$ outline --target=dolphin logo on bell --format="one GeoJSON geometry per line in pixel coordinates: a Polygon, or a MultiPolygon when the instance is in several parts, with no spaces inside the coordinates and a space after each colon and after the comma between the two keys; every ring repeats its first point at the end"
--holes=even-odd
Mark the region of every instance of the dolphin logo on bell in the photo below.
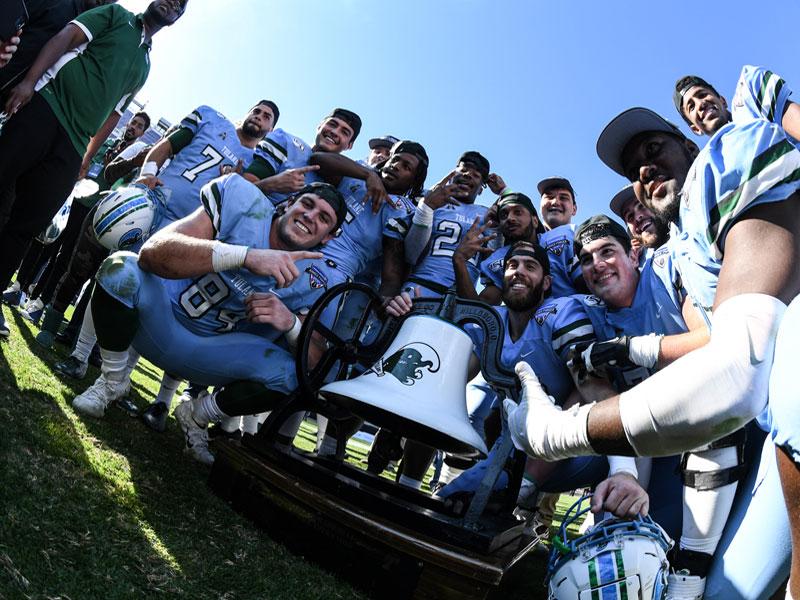
{"type": "Polygon", "coordinates": [[[440,359],[436,350],[426,343],[418,342],[412,342],[401,347],[389,356],[378,361],[367,371],[374,373],[379,377],[383,377],[388,372],[403,384],[410,386],[423,377],[425,368],[430,373],[436,373],[440,367],[440,359]]]}

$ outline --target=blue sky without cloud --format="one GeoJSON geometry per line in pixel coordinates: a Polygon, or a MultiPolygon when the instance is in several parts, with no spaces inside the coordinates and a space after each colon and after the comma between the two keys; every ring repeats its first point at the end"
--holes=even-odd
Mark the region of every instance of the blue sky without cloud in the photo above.
{"type": "MultiPolygon", "coordinates": [[[[789,85],[800,82],[800,64],[797,60],[796,23],[800,22],[800,5],[790,1],[770,3],[769,17],[754,3],[735,0],[723,4],[677,1],[670,2],[533,0],[407,0],[391,2],[368,0],[190,0],[187,13],[174,27],[161,31],[154,40],[151,75],[139,98],[147,100],[149,113],[176,121],[199,104],[209,104],[236,121],[260,98],[273,98],[281,108],[280,126],[311,143],[318,121],[336,105],[359,112],[365,125],[349,156],[357,159],[367,155],[367,139],[387,133],[422,142],[431,158],[428,185],[448,173],[463,150],[479,149],[511,187],[536,197],[535,182],[549,175],[568,176],[576,189],[579,209],[576,222],[607,209],[609,199],[626,182],[605,167],[595,155],[595,140],[605,124],[619,112],[632,106],[651,107],[689,132],[672,106],[671,95],[675,79],[691,72],[705,77],[730,99],[743,64],[763,65],[782,75],[789,85]]],[[[144,10],[147,0],[121,0],[122,4],[134,11],[144,10]]],[[[479,198],[484,204],[493,200],[488,190],[479,198]]]]}

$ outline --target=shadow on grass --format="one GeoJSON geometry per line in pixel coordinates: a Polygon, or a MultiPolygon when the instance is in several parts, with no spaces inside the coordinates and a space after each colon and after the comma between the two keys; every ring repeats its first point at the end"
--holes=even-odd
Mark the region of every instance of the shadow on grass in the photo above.
{"type": "Polygon", "coordinates": [[[4,473],[0,494],[0,590],[13,590],[17,595],[122,598],[163,594],[169,597],[228,598],[353,597],[352,590],[278,546],[209,493],[205,483],[208,471],[181,454],[182,440],[172,422],[166,434],[154,434],[112,406],[101,420],[77,416],[69,406],[74,395],[86,387],[87,382],[58,382],[49,371],[52,355],[37,348],[27,323],[21,323],[0,365],[0,385],[17,389],[15,401],[0,403],[0,416],[7,425],[0,439],[0,472],[4,473]],[[35,359],[46,355],[46,362],[35,359]]]}

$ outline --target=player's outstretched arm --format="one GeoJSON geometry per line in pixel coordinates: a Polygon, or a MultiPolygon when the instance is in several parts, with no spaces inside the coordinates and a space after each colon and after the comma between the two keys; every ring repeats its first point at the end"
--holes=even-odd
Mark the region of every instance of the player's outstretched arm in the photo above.
{"type": "Polygon", "coordinates": [[[29,102],[33,95],[35,85],[45,72],[52,66],[67,52],[88,41],[86,34],[79,26],[69,23],[43,46],[34,62],[21,82],[10,91],[4,108],[7,115],[12,115],[29,102]]]}
{"type": "Polygon", "coordinates": [[[390,199],[384,186],[380,175],[376,170],[362,165],[342,155],[328,152],[314,152],[309,159],[309,165],[319,165],[319,173],[325,180],[335,184],[343,177],[348,177],[362,180],[366,182],[367,192],[365,199],[372,202],[373,212],[377,212],[382,203],[390,199]]]}
{"type": "Polygon", "coordinates": [[[173,136],[168,136],[155,144],[151,147],[144,160],[143,166],[139,176],[134,183],[145,184],[148,188],[153,189],[157,186],[163,183],[157,178],[157,174],[162,165],[173,156],[173,147],[170,138],[173,136]]]}

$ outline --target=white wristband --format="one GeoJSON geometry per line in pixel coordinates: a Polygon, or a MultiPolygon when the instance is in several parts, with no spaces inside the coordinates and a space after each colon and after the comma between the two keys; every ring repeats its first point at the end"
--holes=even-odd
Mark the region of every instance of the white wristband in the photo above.
{"type": "Polygon", "coordinates": [[[158,167],[157,163],[153,161],[146,162],[141,168],[140,173],[140,177],[155,176],[158,171],[158,167]]]}
{"type": "Polygon", "coordinates": [[[212,249],[212,268],[214,272],[219,272],[238,269],[242,267],[244,264],[248,250],[247,246],[228,244],[216,240],[212,249]]]}
{"type": "Polygon", "coordinates": [[[291,329],[285,332],[284,336],[291,350],[295,350],[299,336],[302,326],[300,319],[295,315],[293,324],[291,329]]]}
{"type": "Polygon", "coordinates": [[[653,368],[657,363],[660,351],[660,346],[663,335],[649,334],[651,335],[632,337],[629,341],[629,357],[632,362],[640,366],[648,368],[653,368]]]}
{"type": "Polygon", "coordinates": [[[611,476],[623,472],[627,473],[638,479],[638,470],[636,464],[636,458],[628,456],[608,456],[609,470],[608,475],[611,476]]]}
{"type": "Polygon", "coordinates": [[[431,208],[422,200],[417,206],[417,207],[412,220],[413,224],[421,226],[430,226],[433,221],[434,210],[431,208]]]}

